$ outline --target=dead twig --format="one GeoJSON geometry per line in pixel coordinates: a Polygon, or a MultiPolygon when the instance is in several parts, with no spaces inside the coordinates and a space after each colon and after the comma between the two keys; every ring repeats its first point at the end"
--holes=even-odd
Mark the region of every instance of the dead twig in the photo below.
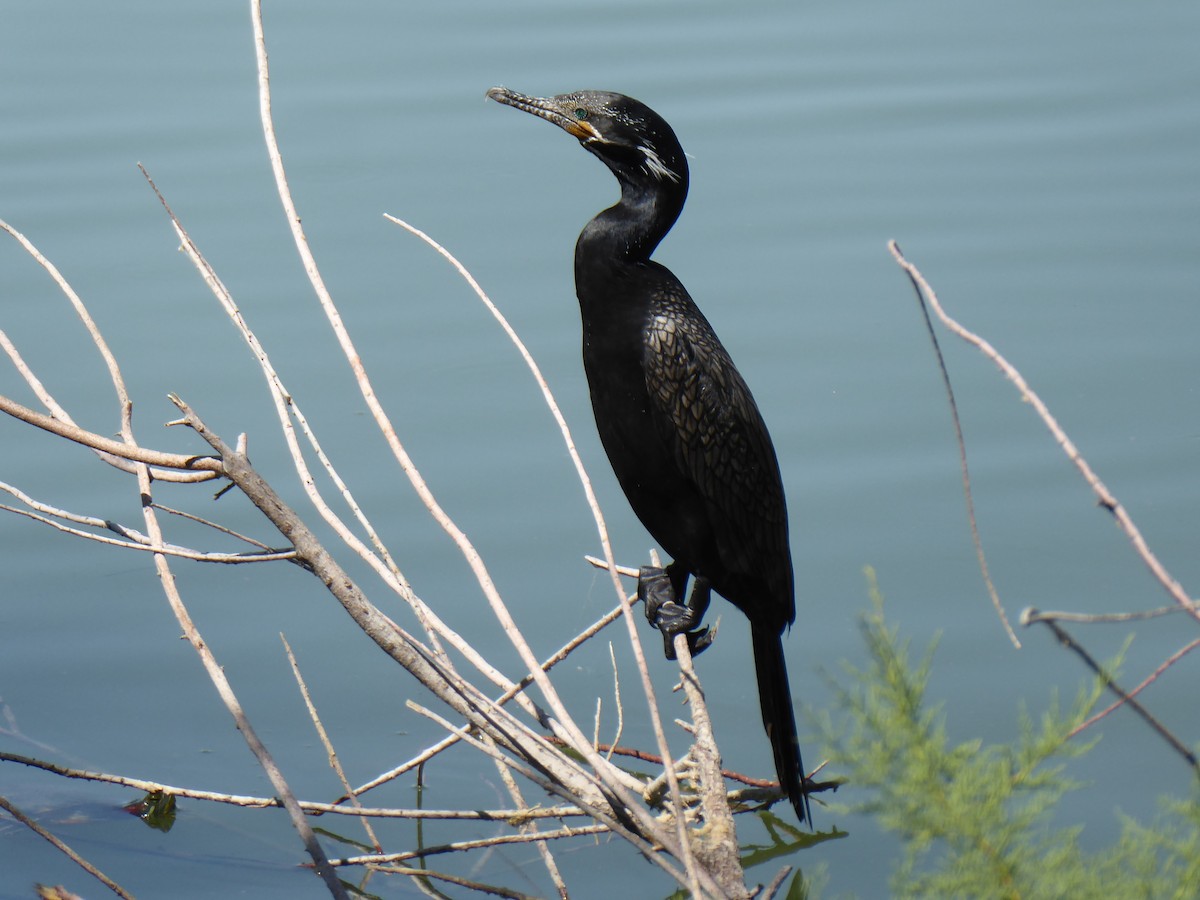
{"type": "Polygon", "coordinates": [[[934,291],[915,266],[904,257],[895,241],[890,241],[888,247],[894,258],[909,276],[918,292],[929,304],[945,327],[979,350],[1000,369],[1007,379],[1017,387],[1022,399],[1034,409],[1063,451],[1096,495],[1100,506],[1111,514],[1119,527],[1124,532],[1137,554],[1175,603],[1200,622],[1200,608],[1150,549],[1141,533],[1125,509],[1094,472],[1038,395],[1031,389],[1019,371],[985,340],[967,329],[947,314],[938,300],[934,291]]]}
{"type": "MultiPolygon", "coordinates": [[[[1038,616],[1037,610],[1030,608],[1022,613],[1021,624],[1026,626],[1039,622],[1049,628],[1061,645],[1074,652],[1101,680],[1110,691],[1120,698],[1119,702],[1096,718],[1100,718],[1122,703],[1130,707],[1183,758],[1194,769],[1200,770],[1196,755],[1164,726],[1138,701],[1134,699],[1133,692],[1126,692],[1118,685],[1112,675],[1090,655],[1087,650],[1053,619],[1038,616]]],[[[1199,638],[1174,656],[1179,657],[1200,642],[1199,638]]],[[[1090,720],[1074,730],[1073,734],[1083,730],[1090,720]]],[[[1159,668],[1164,669],[1170,664],[1170,660],[1159,668]]],[[[1141,690],[1144,684],[1136,690],[1141,690]]]]}
{"type": "MultiPolygon", "coordinates": [[[[346,890],[329,864],[323,850],[283,774],[248,719],[225,673],[193,621],[177,588],[167,557],[161,553],[154,553],[154,563],[166,598],[186,638],[196,652],[210,680],[235,722],[246,743],[270,781],[288,814],[317,871],[332,896],[341,900],[349,900],[346,890]]],[[[138,465],[137,484],[148,534],[155,544],[161,545],[164,541],[152,500],[150,473],[146,465],[138,465]]],[[[130,444],[134,443],[131,421],[131,404],[124,403],[122,419],[122,436],[130,444]]]]}
{"type": "MultiPolygon", "coordinates": [[[[359,807],[299,800],[302,809],[309,814],[331,814],[380,818],[481,821],[521,821],[527,819],[560,819],[587,815],[576,806],[539,807],[483,810],[441,810],[359,807]]],[[[117,785],[147,793],[160,792],[183,798],[249,808],[281,807],[279,798],[213,792],[113,774],[71,768],[21,755],[0,751],[0,760],[24,765],[63,777],[117,785]]]]}
{"type": "MultiPolygon", "coordinates": [[[[983,582],[995,610],[1014,648],[1020,649],[1021,644],[1009,621],[990,574],[986,556],[978,528],[964,437],[953,388],[941,349],[929,315],[925,297],[933,293],[920,277],[920,273],[903,258],[895,241],[890,241],[889,249],[908,275],[914,287],[928,335],[931,341],[947,398],[958,449],[963,489],[969,528],[983,582]]],[[[936,299],[931,298],[929,302],[936,307],[936,299]]]]}
{"type": "MultiPolygon", "coordinates": [[[[318,713],[291,647],[282,632],[280,637],[302,697],[309,715],[327,756],[330,765],[346,790],[350,791],[350,785],[331,741],[318,713]]],[[[382,847],[367,817],[360,817],[364,830],[372,844],[378,851],[382,847]]],[[[361,805],[352,794],[349,799],[354,807],[361,809],[361,805]]]]}
{"type": "Polygon", "coordinates": [[[4,797],[0,795],[0,807],[28,828],[50,843],[74,862],[124,900],[134,900],[132,895],[77,853],[63,841],[28,816],[4,797]]]}

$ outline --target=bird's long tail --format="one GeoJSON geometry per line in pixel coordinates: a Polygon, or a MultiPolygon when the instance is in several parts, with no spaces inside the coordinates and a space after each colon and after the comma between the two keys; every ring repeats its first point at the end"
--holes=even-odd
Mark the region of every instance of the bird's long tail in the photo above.
{"type": "Polygon", "coordinates": [[[804,771],[799,745],[782,642],[782,634],[767,627],[752,626],[752,641],[763,722],[772,747],[777,775],[799,819],[811,827],[812,823],[808,797],[803,784],[804,771]]]}

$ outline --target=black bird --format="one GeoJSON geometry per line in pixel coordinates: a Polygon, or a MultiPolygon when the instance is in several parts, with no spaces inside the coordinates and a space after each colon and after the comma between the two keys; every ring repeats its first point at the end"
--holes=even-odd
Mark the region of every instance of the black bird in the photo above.
{"type": "Polygon", "coordinates": [[[583,359],[599,435],[619,482],[637,516],[673,560],[665,569],[643,567],[638,582],[649,620],[662,632],[670,659],[674,634],[684,633],[696,653],[712,640],[708,628],[698,629],[713,589],[738,607],[750,621],[763,722],[772,746],[777,774],[800,820],[811,822],[782,643],[782,633],[796,618],[784,491],[772,440],[750,391],[711,326],[675,274],[649,257],[680,215],[688,193],[689,175],[684,152],[670,125],[640,101],[612,92],[582,91],[539,99],[498,87],[487,91],[490,98],[559,125],[608,167],[620,183],[621,199],[585,225],[575,249],[575,278],[583,325],[583,359]],[[689,601],[681,605],[690,576],[695,579],[689,601]]]}

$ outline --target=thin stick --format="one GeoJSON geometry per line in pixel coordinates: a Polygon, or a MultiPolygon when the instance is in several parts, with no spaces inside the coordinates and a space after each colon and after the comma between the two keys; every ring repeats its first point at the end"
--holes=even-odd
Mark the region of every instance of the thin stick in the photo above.
{"type": "Polygon", "coordinates": [[[132,895],[77,853],[64,842],[25,814],[4,797],[0,795],[0,806],[17,820],[50,843],[74,862],[124,900],[135,900],[132,895]]]}
{"type": "Polygon", "coordinates": [[[1062,450],[1097,496],[1100,506],[1110,512],[1131,543],[1136,552],[1174,601],[1194,618],[1200,621],[1200,609],[1149,548],[1141,533],[1125,509],[1094,472],[1040,398],[1029,386],[1019,371],[986,341],[961,325],[944,311],[933,290],[915,266],[905,259],[895,241],[890,241],[888,245],[890,252],[926,299],[944,325],[954,333],[978,349],[999,368],[1006,378],[1016,386],[1022,398],[1035,410],[1062,450]]]}
{"type": "MultiPolygon", "coordinates": [[[[325,750],[331,767],[341,782],[345,790],[350,791],[350,785],[340,761],[313,702],[295,656],[285,636],[281,632],[280,637],[283,643],[287,657],[311,720],[325,750]]],[[[382,849],[382,845],[369,821],[366,817],[361,817],[361,821],[368,838],[377,850],[382,849]]],[[[357,798],[351,795],[350,803],[357,808],[362,808],[357,798]]]]}
{"type": "MultiPolygon", "coordinates": [[[[281,428],[303,488],[313,505],[342,541],[364,560],[390,589],[397,593],[413,610],[429,637],[432,648],[443,667],[453,668],[453,664],[441,646],[439,638],[456,649],[487,678],[504,689],[511,688],[512,682],[442,620],[413,591],[322,448],[295,399],[286,388],[271,362],[264,346],[252,331],[233,299],[190,236],[144,167],[138,166],[169,217],[181,244],[226,313],[239,331],[259,362],[275,404],[281,428]],[[293,418],[300,427],[316,455],[375,548],[374,553],[356,536],[324,500],[308,468],[292,425],[293,418]]],[[[518,702],[529,714],[539,719],[546,717],[528,697],[520,696],[518,702]]]]}
{"type": "Polygon", "coordinates": [[[637,578],[639,574],[638,568],[634,567],[615,565],[611,567],[608,562],[590,555],[585,555],[584,560],[589,564],[595,567],[607,570],[613,568],[619,574],[626,577],[637,578]]]}
{"type": "Polygon", "coordinates": [[[95,450],[100,450],[121,458],[159,467],[186,470],[201,470],[211,473],[211,477],[218,477],[222,472],[219,460],[206,456],[191,456],[156,451],[125,443],[86,430],[28,408],[4,396],[0,396],[0,411],[8,414],[38,428],[95,450]]]}
{"type": "MultiPolygon", "coordinates": [[[[81,321],[106,365],[120,404],[126,404],[129,399],[116,359],[83,302],[59,270],[21,233],[0,219],[0,228],[14,238],[23,248],[47,273],[67,298],[81,321]]],[[[30,387],[56,419],[67,425],[77,429],[77,434],[87,434],[83,429],[78,429],[70,415],[54,399],[21,358],[15,347],[0,330],[0,342],[30,387]]],[[[215,475],[192,472],[171,471],[156,468],[152,473],[156,479],[183,482],[193,482],[211,479],[215,475]]],[[[122,457],[94,447],[105,462],[130,473],[135,472],[127,457],[122,457]]],[[[10,409],[3,409],[11,414],[16,414],[10,409]]]]}
{"type": "Polygon", "coordinates": [[[195,522],[213,530],[234,538],[239,541],[255,546],[264,551],[273,552],[270,546],[251,537],[240,533],[233,529],[192,513],[166,506],[160,503],[154,502],[155,508],[170,515],[195,522]]]}
{"type": "Polygon", "coordinates": [[[460,852],[509,844],[520,844],[538,841],[567,839],[582,836],[604,834],[609,830],[602,825],[593,825],[574,828],[564,828],[553,831],[540,832],[536,835],[512,834],[474,840],[456,842],[393,854],[372,854],[331,860],[331,864],[338,867],[364,865],[385,866],[390,863],[448,853],[460,852]]]}
{"type": "MultiPolygon", "coordinates": [[[[624,729],[623,706],[621,699],[619,672],[613,646],[610,640],[608,647],[613,676],[613,682],[614,702],[617,718],[616,730],[613,736],[612,746],[614,749],[619,742],[624,729]]],[[[611,760],[613,753],[613,749],[608,749],[605,758],[611,760]]]]}
{"type": "Polygon", "coordinates": [[[909,269],[894,241],[888,246],[905,269],[914,287],[928,335],[931,341],[947,397],[959,455],[962,483],[970,533],[984,584],[996,612],[1007,634],[1016,649],[1021,649],[1021,644],[1008,618],[991,577],[976,518],[965,442],[953,388],[942,352],[925,301],[920,282],[909,269]]]}
{"type": "Polygon", "coordinates": [[[490,894],[512,900],[537,900],[530,895],[491,885],[486,884],[450,874],[422,868],[413,868],[398,866],[389,866],[385,867],[377,867],[373,870],[389,874],[406,875],[412,876],[416,880],[431,878],[467,888],[476,892],[490,894]]]}
{"type": "MultiPolygon", "coordinates": [[[[707,830],[705,844],[706,864],[729,897],[746,897],[744,874],[739,858],[739,847],[722,775],[721,758],[717,747],[701,685],[694,668],[687,634],[675,634],[673,645],[681,675],[681,680],[691,714],[691,733],[694,739],[689,755],[697,774],[693,781],[698,787],[701,811],[707,830]]],[[[686,819],[686,811],[681,807],[676,810],[678,819],[686,819]]]]}
{"type": "MultiPolygon", "coordinates": [[[[0,503],[0,509],[47,525],[61,532],[88,540],[127,549],[155,553],[202,562],[226,564],[237,564],[294,560],[295,552],[291,550],[271,550],[253,553],[226,553],[198,551],[176,545],[156,545],[144,536],[117,523],[79,515],[60,510],[54,510],[53,514],[69,520],[80,521],[95,527],[105,527],[116,532],[130,535],[133,540],[122,540],[108,537],[65,525],[48,516],[0,503]]],[[[0,489],[18,496],[25,502],[38,508],[46,508],[44,504],[34,500],[6,483],[0,483],[0,489]]]]}
{"type": "MultiPolygon", "coordinates": [[[[566,900],[569,895],[564,881],[555,859],[546,841],[536,841],[535,846],[561,899],[566,900]]],[[[514,803],[520,806],[525,806],[526,802],[520,789],[507,766],[498,759],[494,761],[499,776],[514,803]]],[[[535,835],[539,832],[536,822],[531,820],[518,823],[518,828],[522,834],[535,835]]],[[[489,742],[494,743],[489,737],[489,742]]]]}
{"type": "MultiPolygon", "coordinates": [[[[298,801],[304,812],[384,818],[485,821],[506,821],[549,818],[559,819],[587,815],[576,806],[534,807],[523,809],[461,810],[439,810],[359,807],[307,801],[298,801]]],[[[282,807],[278,798],[212,792],[112,774],[76,769],[17,754],[0,751],[0,760],[24,765],[63,777],[120,785],[144,792],[161,792],[184,798],[250,808],[282,807]]]]}
{"type": "Polygon", "coordinates": [[[1028,609],[1022,613],[1022,622],[1027,623],[1046,620],[1066,621],[1084,624],[1122,623],[1130,621],[1143,620],[1181,612],[1181,606],[1169,606],[1148,610],[1119,613],[1091,614],[1056,611],[1044,611],[1028,609]]]}
{"type": "MultiPolygon", "coordinates": [[[[1108,689],[1133,710],[1148,724],[1180,755],[1184,758],[1193,769],[1200,769],[1196,755],[1167,729],[1129,693],[1123,690],[1109,673],[1077,642],[1055,621],[1048,619],[1037,619],[1031,616],[1030,623],[1039,621],[1050,629],[1060,644],[1076,653],[1080,658],[1103,682],[1108,689]]],[[[1026,624],[1024,617],[1021,624],[1026,624]]]]}
{"type": "MultiPolygon", "coordinates": [[[[221,666],[217,662],[208,644],[199,633],[178,591],[166,555],[155,554],[154,561],[164,593],[187,640],[191,643],[217,692],[236,724],[246,743],[276,791],[318,872],[324,881],[331,895],[339,900],[350,900],[336,873],[330,866],[322,848],[281,771],[249,721],[221,666]]],[[[144,499],[143,510],[148,532],[155,543],[162,543],[162,536],[152,504],[149,472],[145,466],[139,466],[138,489],[144,499]]],[[[132,441],[127,405],[123,433],[132,441]]]]}
{"type": "Polygon", "coordinates": [[[772,880],[765,888],[761,896],[761,900],[774,900],[782,886],[784,881],[793,870],[791,866],[785,864],[772,880]]]}
{"type": "MultiPolygon", "coordinates": [[[[459,739],[456,734],[451,734],[404,763],[376,777],[370,781],[354,789],[353,793],[362,794],[392,780],[416,768],[457,743],[459,739]]],[[[596,622],[570,640],[542,663],[542,668],[547,672],[588,639],[621,616],[623,612],[622,607],[616,607],[596,622]]],[[[532,676],[527,676],[512,685],[500,696],[493,701],[497,706],[502,706],[533,683],[532,676]]]]}
{"type": "MultiPolygon", "coordinates": [[[[1193,650],[1200,645],[1199,637],[1178,650],[1165,660],[1148,676],[1134,688],[1128,692],[1127,697],[1132,698],[1136,696],[1144,689],[1154,682],[1169,668],[1193,650]]],[[[1073,737],[1107,716],[1122,705],[1126,700],[1119,699],[1108,707],[1091,717],[1071,731],[1066,737],[1073,737]]]]}

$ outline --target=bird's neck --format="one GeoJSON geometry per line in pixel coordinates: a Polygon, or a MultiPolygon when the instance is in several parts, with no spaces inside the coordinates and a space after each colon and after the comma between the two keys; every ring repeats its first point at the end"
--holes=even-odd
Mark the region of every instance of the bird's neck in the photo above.
{"type": "Polygon", "coordinates": [[[583,256],[594,262],[602,264],[635,264],[647,261],[678,218],[682,210],[687,191],[686,185],[671,185],[671,191],[657,186],[653,190],[623,181],[620,201],[597,215],[585,227],[580,235],[576,250],[577,266],[583,256]]]}

